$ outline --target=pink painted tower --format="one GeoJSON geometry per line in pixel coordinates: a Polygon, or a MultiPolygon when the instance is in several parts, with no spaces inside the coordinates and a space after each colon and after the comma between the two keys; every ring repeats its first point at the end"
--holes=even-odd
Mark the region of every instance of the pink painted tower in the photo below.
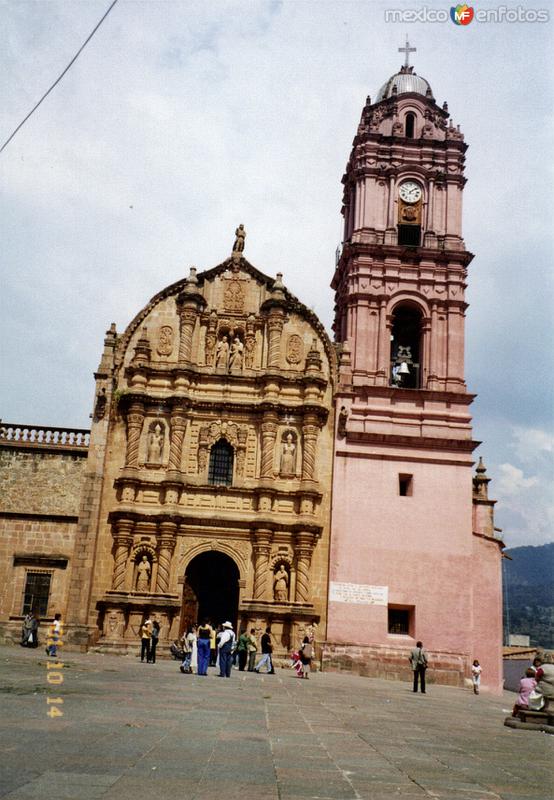
{"type": "Polygon", "coordinates": [[[334,331],[340,354],[336,415],[328,625],[323,657],[326,668],[350,669],[364,674],[408,679],[411,673],[406,655],[420,638],[430,655],[429,680],[462,686],[476,657],[483,667],[482,686],[496,692],[502,688],[501,540],[496,536],[484,469],[472,480],[474,442],[469,409],[474,396],[468,392],[464,378],[465,289],[471,256],[462,237],[462,204],[466,149],[463,134],[450,120],[446,102],[439,108],[428,81],[417,75],[407,59],[412,49],[407,42],[405,65],[382,86],[374,103],[367,97],[343,179],[344,244],[332,283],[336,296],[334,331]]]}

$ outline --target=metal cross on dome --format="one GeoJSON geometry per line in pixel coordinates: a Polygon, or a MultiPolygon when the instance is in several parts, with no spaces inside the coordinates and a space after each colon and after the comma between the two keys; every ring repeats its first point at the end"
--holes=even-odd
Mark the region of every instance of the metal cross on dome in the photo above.
{"type": "Polygon", "coordinates": [[[411,47],[407,35],[406,38],[406,44],[404,47],[398,48],[398,52],[405,52],[405,61],[404,66],[407,67],[409,66],[409,52],[416,52],[418,48],[411,47]]]}

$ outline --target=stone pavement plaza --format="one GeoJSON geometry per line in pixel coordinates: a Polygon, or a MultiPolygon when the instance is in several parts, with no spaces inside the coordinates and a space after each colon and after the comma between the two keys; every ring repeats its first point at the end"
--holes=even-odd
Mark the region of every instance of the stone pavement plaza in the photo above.
{"type": "Polygon", "coordinates": [[[46,798],[126,800],[133,798],[192,800],[304,800],[317,797],[331,800],[444,798],[450,800],[534,800],[554,797],[553,736],[503,727],[504,712],[511,707],[515,695],[506,692],[503,698],[473,695],[470,691],[430,685],[427,695],[414,695],[407,684],[334,673],[314,674],[309,681],[297,679],[290,669],[278,669],[275,677],[233,672],[231,679],[219,679],[212,669],[208,677],[181,675],[175,662],[162,661],[154,665],[142,664],[134,657],[66,653],[63,671],[46,668],[47,657],[40,651],[0,646],[0,701],[2,710],[0,778],[0,797],[15,800],[46,798]],[[61,708],[63,716],[47,716],[48,709],[61,708]],[[61,684],[47,683],[47,674],[56,675],[61,684]],[[48,702],[62,697],[63,705],[48,702]]]}

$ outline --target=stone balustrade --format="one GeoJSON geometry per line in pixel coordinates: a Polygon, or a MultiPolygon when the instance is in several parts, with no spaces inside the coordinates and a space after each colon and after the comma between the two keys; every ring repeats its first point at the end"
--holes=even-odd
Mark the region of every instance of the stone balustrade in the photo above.
{"type": "Polygon", "coordinates": [[[90,441],[90,431],[82,429],[61,428],[49,426],[35,426],[12,423],[5,423],[0,421],[0,444],[6,444],[51,447],[55,446],[87,449],[90,441]]]}

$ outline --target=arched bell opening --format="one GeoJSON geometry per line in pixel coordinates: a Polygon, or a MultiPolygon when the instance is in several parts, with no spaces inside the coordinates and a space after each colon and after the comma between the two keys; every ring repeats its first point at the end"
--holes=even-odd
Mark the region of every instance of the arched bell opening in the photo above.
{"type": "Polygon", "coordinates": [[[422,326],[423,314],[418,307],[411,305],[400,305],[393,311],[391,329],[391,385],[400,388],[418,389],[421,385],[421,378],[420,371],[422,348],[422,326]]]}
{"type": "Polygon", "coordinates": [[[191,625],[208,618],[214,626],[229,620],[235,627],[238,615],[240,569],[231,557],[219,551],[209,551],[201,553],[193,558],[186,568],[183,592],[183,600],[180,625],[181,631],[185,630],[191,625]]]}

